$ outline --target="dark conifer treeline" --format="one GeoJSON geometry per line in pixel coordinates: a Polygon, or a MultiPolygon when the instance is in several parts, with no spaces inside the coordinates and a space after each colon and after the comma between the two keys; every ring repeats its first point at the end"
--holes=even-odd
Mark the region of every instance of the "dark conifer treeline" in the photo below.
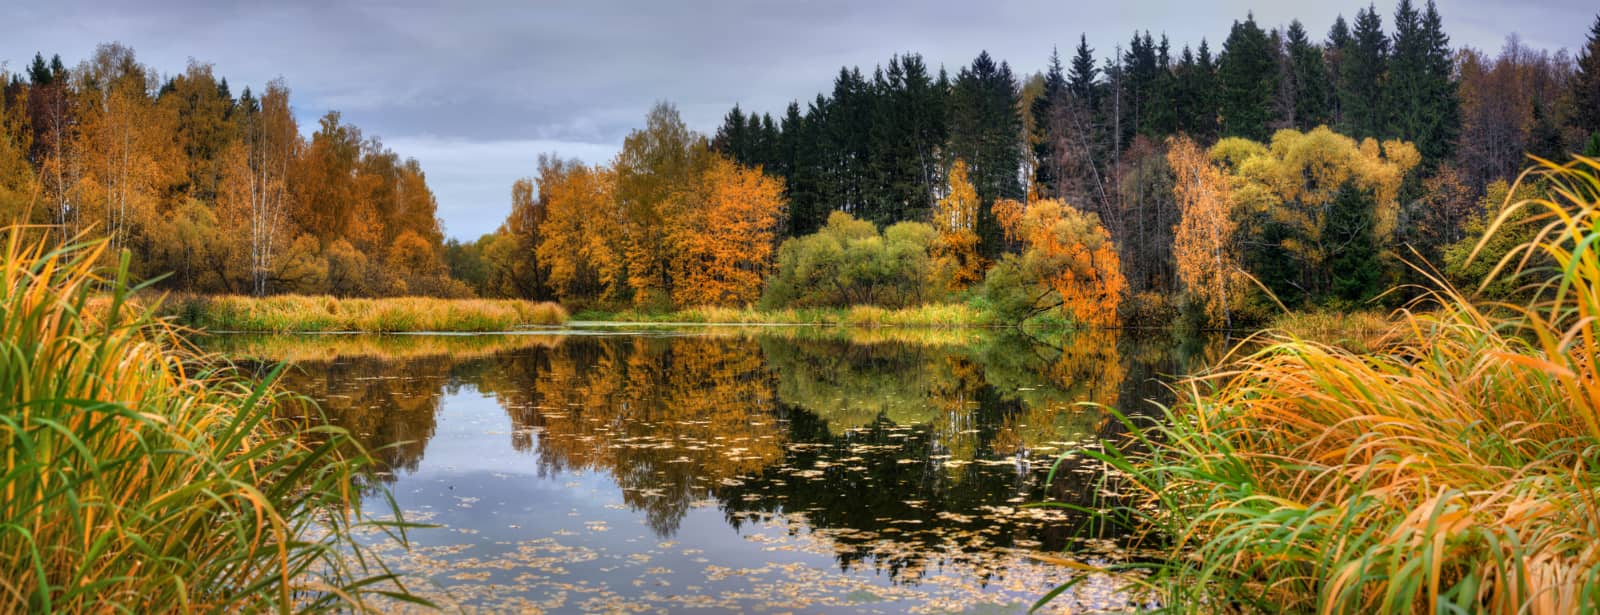
{"type": "Polygon", "coordinates": [[[1492,181],[1509,177],[1525,165],[1524,151],[1550,157],[1600,146],[1600,20],[1575,63],[1564,54],[1530,50],[1512,36],[1497,58],[1472,49],[1453,49],[1437,7],[1401,0],[1388,23],[1373,5],[1358,10],[1350,23],[1340,16],[1320,42],[1298,21],[1267,30],[1251,16],[1235,22],[1217,51],[1206,40],[1174,50],[1167,38],[1140,31],[1102,57],[1081,36],[1069,61],[1052,54],[1042,74],[1018,76],[1007,63],[983,53],[950,76],[914,53],[896,56],[867,76],[860,68],[841,68],[830,94],[820,94],[803,106],[796,101],[779,119],[735,106],[713,140],[716,148],[743,164],[759,165],[786,181],[789,206],[783,232],[792,237],[814,232],[835,209],[884,225],[904,220],[925,221],[944,188],[944,174],[956,159],[966,160],[983,205],[979,229],[983,254],[992,257],[1006,247],[988,211],[995,199],[1035,195],[1062,200],[1099,216],[1119,247],[1132,292],[1172,292],[1171,232],[1178,218],[1165,156],[1165,138],[1183,133],[1205,145],[1231,135],[1267,142],[1278,129],[1309,130],[1322,124],[1356,138],[1398,139],[1414,143],[1423,161],[1403,190],[1398,234],[1427,255],[1438,255],[1445,240],[1460,237],[1463,217],[1432,210],[1469,211],[1492,181]]]}

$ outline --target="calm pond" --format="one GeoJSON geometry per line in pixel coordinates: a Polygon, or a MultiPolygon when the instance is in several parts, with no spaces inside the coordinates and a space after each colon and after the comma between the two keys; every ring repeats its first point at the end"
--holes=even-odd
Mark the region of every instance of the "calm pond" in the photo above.
{"type": "MultiPolygon", "coordinates": [[[[1093,508],[1103,499],[1097,462],[1070,457],[1051,485],[1044,484],[1053,460],[1067,450],[1122,433],[1122,424],[1084,401],[1156,414],[1149,402],[1170,397],[1163,383],[1215,357],[1218,346],[1099,330],[1044,343],[1012,333],[894,329],[708,328],[626,332],[582,331],[476,336],[216,336],[206,344],[233,357],[290,361],[284,385],[319,402],[331,420],[355,433],[383,461],[379,476],[410,520],[439,526],[411,532],[412,550],[386,549],[386,560],[418,591],[451,611],[1017,613],[1068,576],[1066,568],[1029,557],[1041,553],[1096,563],[1118,548],[1119,531],[1065,510],[1024,506],[1049,499],[1093,508]]],[[[1075,586],[1053,604],[1059,610],[1115,610],[1133,606],[1108,577],[1075,586]]]]}

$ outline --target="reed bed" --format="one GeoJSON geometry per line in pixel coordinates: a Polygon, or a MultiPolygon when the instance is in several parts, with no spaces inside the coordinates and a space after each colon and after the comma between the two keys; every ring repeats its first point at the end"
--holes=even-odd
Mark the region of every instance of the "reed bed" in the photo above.
{"type": "Polygon", "coordinates": [[[1277,332],[1280,336],[1320,342],[1360,353],[1370,352],[1380,347],[1384,339],[1394,327],[1395,321],[1383,312],[1369,310],[1352,312],[1313,311],[1309,312],[1287,312],[1277,317],[1268,325],[1268,329],[1277,332]]]}
{"type": "Polygon", "coordinates": [[[337,298],[328,296],[278,295],[265,297],[225,296],[194,296],[168,299],[166,311],[180,323],[194,328],[217,331],[262,332],[478,332],[507,331],[526,326],[549,326],[565,324],[569,316],[559,304],[521,300],[447,299],[423,297],[365,298],[337,298]]]}
{"type": "Polygon", "coordinates": [[[539,332],[520,334],[379,335],[375,334],[301,335],[267,334],[219,334],[195,337],[193,341],[206,350],[217,353],[238,361],[257,361],[295,363],[326,361],[355,357],[371,357],[389,360],[442,356],[463,360],[531,348],[553,348],[561,345],[567,336],[553,333],[539,332]]]}
{"type": "MultiPolygon", "coordinates": [[[[353,481],[368,462],[357,446],[338,429],[301,425],[276,418],[274,409],[287,399],[269,385],[245,380],[217,362],[195,354],[166,322],[128,301],[126,252],[114,271],[99,268],[107,245],[101,240],[52,249],[41,242],[25,242],[21,230],[5,229],[0,267],[6,285],[0,292],[0,612],[296,612],[363,609],[374,592],[413,602],[387,571],[351,538],[351,532],[366,525],[353,481]]],[[[404,532],[401,524],[373,524],[388,532],[404,532]]]]}
{"type": "Polygon", "coordinates": [[[792,308],[765,310],[749,307],[744,308],[711,306],[692,307],[665,313],[622,312],[579,314],[592,320],[650,323],[669,322],[711,324],[794,324],[868,327],[877,326],[910,327],[982,327],[995,325],[992,313],[963,303],[943,304],[931,304],[902,308],[885,308],[874,306],[855,306],[848,308],[792,308]]]}
{"type": "Polygon", "coordinates": [[[1281,334],[1269,334],[1267,346],[1241,353],[1226,370],[1188,383],[1187,402],[1170,409],[1167,424],[1135,432],[1146,453],[1090,452],[1122,473],[1107,486],[1133,495],[1138,503],[1116,512],[1148,527],[1148,545],[1166,545],[1168,555],[1158,564],[1127,564],[1153,572],[1143,584],[1176,611],[1367,613],[1575,613],[1600,611],[1600,209],[1600,161],[1581,158],[1567,165],[1544,164],[1521,181],[1537,181],[1545,198],[1507,204],[1491,232],[1520,209],[1530,208],[1543,231],[1499,264],[1494,274],[1528,283],[1532,300],[1523,305],[1476,305],[1438,279],[1437,289],[1397,314],[1397,322],[1376,350],[1367,354],[1281,334]]]}

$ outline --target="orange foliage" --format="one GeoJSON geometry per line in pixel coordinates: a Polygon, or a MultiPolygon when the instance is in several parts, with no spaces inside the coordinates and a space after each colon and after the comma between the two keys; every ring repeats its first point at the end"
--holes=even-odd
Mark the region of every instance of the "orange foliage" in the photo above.
{"type": "Polygon", "coordinates": [[[976,232],[978,210],[980,199],[968,178],[968,167],[964,161],[957,159],[948,174],[948,194],[938,201],[934,210],[933,224],[938,234],[931,250],[935,275],[944,280],[949,291],[961,290],[982,279],[984,264],[977,250],[979,238],[976,232]]]}
{"type": "Polygon", "coordinates": [[[1078,210],[1057,199],[1043,199],[1024,206],[1013,201],[996,203],[995,212],[1008,237],[1022,242],[1026,247],[1022,259],[1026,269],[1059,295],[1062,309],[1076,321],[1102,326],[1112,326],[1118,323],[1117,307],[1127,286],[1116,247],[1096,215],[1078,210]]]}
{"type": "MultiPolygon", "coordinates": [[[[559,296],[592,298],[599,295],[620,292],[627,284],[619,245],[620,229],[616,217],[605,213],[613,206],[614,174],[609,168],[557,161],[542,163],[539,179],[539,189],[544,218],[537,232],[539,240],[536,250],[537,261],[549,269],[549,282],[559,296]]],[[[527,258],[513,254],[512,258],[527,258]]]]}
{"type": "Polygon", "coordinates": [[[1227,175],[1210,161],[1209,154],[1185,136],[1169,140],[1168,160],[1175,178],[1174,193],[1180,209],[1180,225],[1175,229],[1173,251],[1179,278],[1188,294],[1199,300],[1212,322],[1229,326],[1229,298],[1240,296],[1246,280],[1239,265],[1233,235],[1236,224],[1231,211],[1232,200],[1227,175]]]}
{"type": "Polygon", "coordinates": [[[747,305],[759,297],[764,277],[771,265],[775,230],[784,203],[782,182],[755,169],[744,168],[721,156],[716,156],[700,177],[697,189],[688,195],[694,204],[679,210],[682,220],[673,226],[670,240],[676,254],[672,300],[679,305],[747,305]]]}

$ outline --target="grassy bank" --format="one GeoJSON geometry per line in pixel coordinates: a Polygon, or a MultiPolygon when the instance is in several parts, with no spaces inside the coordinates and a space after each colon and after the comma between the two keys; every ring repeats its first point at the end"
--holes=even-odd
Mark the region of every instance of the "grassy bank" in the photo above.
{"type": "Polygon", "coordinates": [[[1165,563],[1155,565],[1148,586],[1181,611],[1568,613],[1600,610],[1600,395],[1600,186],[1600,161],[1585,160],[1540,173],[1559,200],[1510,203],[1502,219],[1518,208],[1532,208],[1548,224],[1538,240],[1521,248],[1558,262],[1558,271],[1531,272],[1523,281],[1551,277],[1523,307],[1479,306],[1448,290],[1438,290],[1398,314],[1397,331],[1369,354],[1281,335],[1224,372],[1194,384],[1189,401],[1169,411],[1168,424],[1142,432],[1148,455],[1103,457],[1128,475],[1114,487],[1137,495],[1138,504],[1118,512],[1151,529],[1149,540],[1171,546],[1165,563]]]}
{"type": "Polygon", "coordinates": [[[1380,311],[1335,312],[1319,311],[1284,313],[1273,319],[1265,328],[1281,337],[1287,337],[1316,342],[1360,353],[1366,353],[1380,348],[1386,335],[1393,330],[1396,323],[1387,313],[1380,311]]]}
{"type": "Polygon", "coordinates": [[[8,229],[0,264],[6,287],[0,291],[0,573],[0,612],[258,612],[360,608],[365,594],[394,584],[372,559],[352,559],[363,551],[350,536],[362,517],[351,484],[365,463],[338,430],[285,423],[273,411],[285,399],[269,385],[247,382],[225,368],[197,369],[213,362],[186,350],[183,340],[148,311],[130,304],[122,285],[128,260],[111,280],[96,265],[103,257],[103,241],[50,251],[41,244],[24,245],[21,232],[8,229]]]}
{"type": "Polygon", "coordinates": [[[161,309],[183,326],[214,331],[272,332],[321,332],[344,331],[375,332],[415,332],[419,331],[462,332],[507,331],[523,326],[563,325],[567,319],[567,312],[555,303],[516,300],[450,299],[407,297],[368,299],[294,295],[278,295],[266,297],[222,296],[192,296],[169,298],[161,309]]]}
{"type": "Polygon", "coordinates": [[[577,313],[573,320],[648,323],[751,324],[794,324],[817,325],[925,327],[977,327],[997,325],[991,312],[966,304],[931,304],[895,309],[872,306],[858,306],[847,308],[796,308],[773,310],[762,310],[754,307],[734,308],[707,306],[658,313],[634,311],[608,312],[591,310],[577,313]]]}

